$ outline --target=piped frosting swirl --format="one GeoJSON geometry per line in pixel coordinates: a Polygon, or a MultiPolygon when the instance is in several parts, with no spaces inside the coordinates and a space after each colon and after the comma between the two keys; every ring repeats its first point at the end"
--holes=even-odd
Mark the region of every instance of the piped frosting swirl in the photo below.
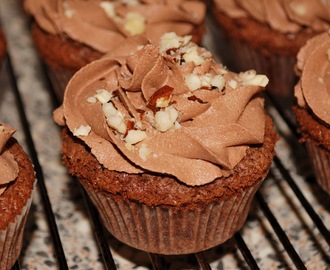
{"type": "Polygon", "coordinates": [[[112,1],[90,0],[25,0],[24,2],[26,11],[33,16],[41,28],[49,33],[62,36],[67,36],[74,40],[87,45],[102,53],[108,52],[124,39],[133,35],[143,34],[153,41],[157,41],[162,34],[166,32],[173,31],[180,35],[185,35],[190,34],[192,30],[202,24],[204,20],[206,11],[206,6],[203,1],[195,0],[116,0],[112,1]]]}
{"type": "Polygon", "coordinates": [[[179,37],[172,33],[165,33],[157,46],[151,42],[135,39],[136,43],[128,39],[132,51],[126,51],[126,56],[121,52],[117,57],[113,54],[89,64],[76,73],[68,85],[65,92],[63,105],[54,112],[54,118],[58,124],[67,126],[75,136],[77,136],[87,144],[100,163],[110,170],[132,173],[153,172],[171,175],[188,185],[201,185],[211,182],[217,178],[230,175],[233,169],[244,157],[249,146],[263,143],[265,123],[264,104],[263,98],[259,94],[268,83],[268,78],[252,70],[238,74],[230,72],[214,60],[210,52],[190,41],[190,36],[179,37]]]}
{"type": "Polygon", "coordinates": [[[258,21],[266,24],[273,29],[282,33],[296,33],[308,27],[318,32],[329,29],[330,17],[330,2],[322,0],[285,0],[281,1],[253,0],[213,0],[217,8],[233,18],[244,17],[251,17],[258,21]]]}
{"type": "Polygon", "coordinates": [[[18,165],[14,157],[6,147],[7,142],[15,132],[15,129],[9,126],[2,123],[0,123],[0,195],[4,192],[7,187],[8,184],[16,179],[18,174],[18,165]]]}
{"type": "Polygon", "coordinates": [[[296,67],[300,77],[299,81],[295,88],[295,94],[299,106],[307,108],[310,108],[317,117],[324,122],[330,125],[330,34],[326,32],[315,37],[309,40],[303,48],[299,52],[297,56],[297,62],[296,67]]]}

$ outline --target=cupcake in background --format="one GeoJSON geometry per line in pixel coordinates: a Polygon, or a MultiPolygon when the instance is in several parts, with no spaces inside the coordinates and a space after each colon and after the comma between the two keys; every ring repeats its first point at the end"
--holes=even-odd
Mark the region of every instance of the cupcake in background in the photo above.
{"type": "Polygon", "coordinates": [[[53,86],[60,100],[63,100],[63,92],[68,81],[75,72],[88,63],[99,58],[106,53],[111,52],[123,40],[131,36],[143,34],[155,42],[165,32],[173,31],[180,35],[193,35],[194,42],[201,43],[205,29],[204,23],[206,8],[205,2],[198,0],[182,0],[176,1],[170,0],[162,1],[118,0],[112,1],[90,0],[84,1],[78,0],[74,1],[60,0],[24,0],[25,11],[33,17],[32,30],[32,37],[41,57],[48,67],[53,86]]]}
{"type": "Polygon", "coordinates": [[[293,93],[293,88],[297,80],[295,73],[293,73],[296,56],[299,50],[306,42],[311,37],[329,28],[330,18],[330,2],[319,0],[287,1],[253,1],[249,0],[245,1],[233,0],[212,0],[212,9],[215,21],[218,28],[214,28],[223,35],[226,40],[226,47],[219,49],[219,53],[223,58],[224,63],[230,68],[236,71],[254,68],[258,72],[267,75],[270,81],[267,87],[267,91],[279,100],[285,103],[289,100],[292,107],[293,93]]]}
{"type": "Polygon", "coordinates": [[[315,37],[308,41],[298,54],[296,67],[300,79],[294,89],[296,99],[296,103],[294,107],[294,111],[299,129],[298,130],[301,135],[301,142],[305,143],[307,150],[312,162],[316,178],[320,186],[330,195],[330,90],[330,34],[326,32],[315,37]]]}
{"type": "Polygon", "coordinates": [[[36,182],[33,166],[28,157],[16,140],[12,136],[15,131],[15,129],[0,122],[0,210],[0,269],[7,270],[11,269],[18,258],[21,251],[25,224],[31,204],[36,182]]]}
{"type": "Polygon", "coordinates": [[[237,74],[229,71],[220,64],[215,62],[210,52],[192,42],[190,36],[179,37],[174,33],[166,33],[161,38],[160,44],[138,42],[134,45],[129,38],[125,42],[131,44],[126,57],[111,55],[90,63],[76,73],[70,81],[65,91],[63,104],[54,113],[54,120],[62,127],[63,151],[63,161],[71,174],[79,179],[97,208],[105,226],[116,238],[130,246],[149,252],[163,254],[187,254],[209,249],[226,241],[244,225],[254,195],[266,176],[272,161],[277,136],[273,129],[272,119],[265,113],[262,92],[268,82],[268,78],[251,70],[237,74]]]}

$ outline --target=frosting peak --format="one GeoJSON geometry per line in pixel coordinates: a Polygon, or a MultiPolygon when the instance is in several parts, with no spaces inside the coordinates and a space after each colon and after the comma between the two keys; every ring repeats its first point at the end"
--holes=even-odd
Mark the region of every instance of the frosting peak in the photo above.
{"type": "Polygon", "coordinates": [[[111,51],[119,42],[127,37],[134,35],[143,34],[153,41],[157,41],[162,34],[166,32],[173,31],[180,35],[185,35],[190,34],[195,27],[201,25],[204,20],[206,11],[206,4],[199,0],[157,0],[153,1],[145,0],[116,0],[112,1],[90,0],[25,0],[25,8],[35,19],[40,27],[49,33],[63,36],[67,36],[74,40],[85,44],[103,53],[111,51]]]}
{"type": "Polygon", "coordinates": [[[264,113],[263,100],[258,94],[268,82],[267,76],[257,74],[253,71],[236,74],[228,71],[222,65],[215,62],[210,52],[189,41],[191,37],[179,37],[172,33],[168,33],[162,36],[160,46],[152,43],[131,46],[136,52],[126,52],[126,57],[111,55],[87,65],[74,75],[65,92],[63,105],[55,112],[55,120],[60,124],[66,124],[72,132],[87,144],[100,163],[110,170],[123,171],[129,173],[140,173],[147,171],[172,175],[188,185],[200,185],[208,183],[219,177],[230,175],[236,164],[241,161],[250,145],[262,143],[264,138],[264,113]]]}
{"type": "Polygon", "coordinates": [[[315,37],[309,40],[303,48],[298,53],[296,66],[297,70],[300,75],[300,80],[295,89],[295,95],[300,106],[304,107],[308,106],[318,118],[330,125],[330,34],[326,32],[315,37]]]}
{"type": "Polygon", "coordinates": [[[14,134],[15,130],[11,127],[2,123],[0,123],[0,195],[4,192],[7,186],[7,184],[16,179],[16,178],[18,174],[18,165],[14,158],[14,157],[5,146],[10,137],[14,134]]]}
{"type": "Polygon", "coordinates": [[[306,26],[311,28],[315,31],[322,31],[329,29],[330,17],[330,2],[322,0],[285,0],[281,1],[251,0],[214,0],[217,8],[233,18],[250,16],[258,21],[265,23],[275,30],[284,33],[296,33],[302,30],[306,26]]]}

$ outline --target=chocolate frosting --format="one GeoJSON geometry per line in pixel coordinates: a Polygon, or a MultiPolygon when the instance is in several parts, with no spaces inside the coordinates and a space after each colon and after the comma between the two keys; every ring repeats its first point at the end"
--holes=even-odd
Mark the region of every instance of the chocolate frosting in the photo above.
{"type": "Polygon", "coordinates": [[[311,109],[315,115],[325,123],[330,124],[330,34],[326,32],[315,37],[309,40],[303,48],[299,52],[297,56],[297,62],[296,67],[297,71],[300,76],[300,79],[298,83],[295,87],[295,94],[299,106],[311,109]]]}
{"type": "Polygon", "coordinates": [[[329,28],[330,16],[330,2],[321,0],[283,0],[279,1],[257,0],[213,0],[219,10],[225,13],[232,18],[243,17],[251,17],[258,21],[265,23],[275,30],[284,33],[296,33],[307,27],[311,28],[315,31],[323,31],[329,28]]]}
{"type": "Polygon", "coordinates": [[[15,132],[15,129],[9,126],[2,123],[0,123],[0,195],[4,192],[7,186],[11,181],[15,180],[18,174],[18,165],[14,157],[6,147],[7,142],[15,132]]]}
{"type": "Polygon", "coordinates": [[[204,21],[206,9],[206,5],[203,1],[195,0],[137,0],[122,1],[118,0],[112,1],[90,0],[25,0],[24,3],[26,11],[33,16],[41,28],[49,33],[63,36],[67,36],[74,40],[85,44],[102,53],[106,53],[116,46],[120,41],[131,35],[143,34],[155,42],[164,32],[174,31],[179,35],[185,35],[190,34],[193,29],[204,21]]]}
{"type": "Polygon", "coordinates": [[[264,104],[263,98],[259,94],[268,82],[267,77],[251,71],[238,74],[230,72],[220,64],[215,62],[210,52],[189,41],[191,37],[177,37],[173,32],[163,35],[159,47],[152,43],[139,41],[134,47],[131,40],[127,40],[131,51],[126,52],[127,57],[111,55],[87,65],[74,75],[66,88],[63,105],[54,112],[54,120],[61,125],[67,125],[73,134],[85,142],[100,163],[110,170],[132,173],[141,173],[145,171],[171,175],[188,185],[201,185],[211,182],[217,178],[230,175],[233,169],[246,154],[247,148],[255,144],[263,144],[265,123],[264,104]]]}

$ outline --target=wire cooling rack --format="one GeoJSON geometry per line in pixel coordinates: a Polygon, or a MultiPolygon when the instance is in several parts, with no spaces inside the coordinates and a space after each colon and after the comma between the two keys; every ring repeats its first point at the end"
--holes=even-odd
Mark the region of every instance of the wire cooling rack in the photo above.
{"type": "Polygon", "coordinates": [[[47,74],[34,49],[29,35],[28,20],[22,10],[20,1],[2,0],[1,6],[1,18],[8,41],[8,53],[2,67],[0,77],[0,120],[17,127],[16,137],[29,154],[35,167],[38,183],[37,191],[27,224],[22,253],[13,269],[328,269],[330,264],[330,198],[316,184],[304,146],[299,143],[295,123],[290,110],[282,107],[280,102],[270,96],[266,96],[267,108],[275,122],[276,128],[281,137],[269,175],[255,196],[248,218],[243,228],[225,243],[208,251],[182,256],[164,256],[137,251],[118,242],[105,230],[94,207],[77,181],[68,176],[60,161],[60,148],[59,129],[53,122],[51,113],[59,104],[53,91],[47,74]]]}

